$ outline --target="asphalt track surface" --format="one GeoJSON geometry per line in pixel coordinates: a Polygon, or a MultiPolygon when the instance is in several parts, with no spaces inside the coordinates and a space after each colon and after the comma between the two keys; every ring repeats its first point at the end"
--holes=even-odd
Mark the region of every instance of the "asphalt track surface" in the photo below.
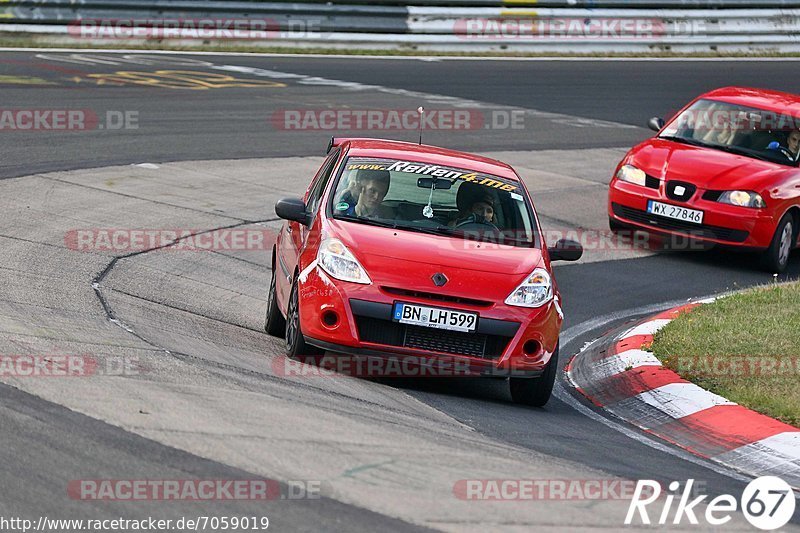
{"type": "MultiPolygon", "coordinates": [[[[407,91],[452,97],[459,106],[468,101],[482,102],[485,109],[530,109],[523,130],[426,132],[426,142],[477,152],[626,147],[649,136],[641,125],[652,115],[666,115],[700,92],[722,85],[741,84],[800,92],[795,62],[719,62],[443,61],[253,57],[191,57],[195,60],[299,75],[285,79],[287,87],[188,90],[98,82],[92,74],[174,69],[219,73],[205,65],[180,65],[183,60],[150,56],[146,64],[121,64],[108,55],[108,62],[53,59],[66,53],[4,52],[0,56],[0,74],[17,80],[0,84],[3,108],[93,109],[101,118],[108,111],[136,111],[140,127],[136,130],[63,132],[3,132],[0,179],[46,172],[133,163],[322,155],[329,131],[281,131],[270,120],[280,109],[383,108],[389,94],[394,107],[410,108],[420,97],[407,91]],[[379,86],[381,90],[315,82],[295,83],[319,78],[379,86]]],[[[92,515],[92,507],[63,498],[64,483],[85,473],[85,464],[98,465],[96,478],[113,478],[120,467],[141,477],[247,478],[248,473],[177,450],[0,384],[0,439],[6,460],[0,466],[0,510],[5,515],[92,515]]],[[[545,409],[527,409],[510,404],[506,388],[500,382],[463,380],[391,381],[383,385],[396,387],[489,438],[627,478],[702,479],[708,494],[741,493],[744,481],[646,444],[636,432],[609,421],[574,396],[562,379],[558,394],[545,409]]],[[[657,307],[688,298],[704,296],[769,281],[748,256],[719,252],[651,255],[643,258],[556,266],[556,276],[566,303],[561,362],[605,330],[657,307]]],[[[269,510],[296,531],[324,523],[337,530],[411,530],[414,526],[350,504],[324,499],[269,510]]],[[[209,505],[207,514],[249,514],[248,503],[234,508],[225,502],[209,505]]],[[[800,277],[800,259],[795,253],[785,280],[800,277]]],[[[239,72],[237,79],[274,81],[280,78],[239,72]]],[[[144,508],[131,505],[119,512],[140,514],[144,508]]],[[[408,138],[409,132],[388,132],[387,137],[408,138]]],[[[184,509],[172,506],[169,513],[182,516],[184,509]]]]}
{"type": "MultiPolygon", "coordinates": [[[[248,67],[475,100],[499,108],[510,106],[614,122],[642,128],[650,116],[666,116],[700,93],[723,85],[761,86],[797,92],[796,61],[706,62],[634,61],[629,62],[533,61],[439,61],[358,59],[263,58],[220,56],[185,56],[169,61],[162,57],[144,65],[116,60],[100,62],[70,58],[54,61],[51,54],[19,53],[4,53],[0,61],[3,75],[41,78],[55,85],[3,84],[3,105],[22,106],[88,108],[102,115],[108,110],[137,112],[142,128],[108,135],[103,131],[86,132],[78,136],[61,136],[55,144],[46,135],[19,133],[3,145],[0,161],[0,177],[153,160],[226,159],[314,154],[327,143],[328,131],[277,131],[269,122],[274,112],[287,109],[321,109],[348,106],[361,109],[386,108],[384,99],[373,91],[355,91],[327,85],[292,86],[290,91],[278,89],[226,91],[221,89],[185,91],[146,87],[110,86],[87,76],[123,71],[150,72],[161,70],[208,72],[209,68],[191,64],[205,62],[248,67]]],[[[630,146],[648,135],[645,129],[616,130],[588,124],[578,133],[533,121],[522,130],[490,130],[426,133],[426,142],[467,150],[490,151],[630,146]]],[[[388,131],[384,136],[409,140],[414,134],[388,131]]],[[[420,99],[408,98],[414,110],[420,99]]],[[[235,72],[212,70],[216,75],[235,72]]],[[[81,56],[98,57],[86,51],[81,56]]]]}

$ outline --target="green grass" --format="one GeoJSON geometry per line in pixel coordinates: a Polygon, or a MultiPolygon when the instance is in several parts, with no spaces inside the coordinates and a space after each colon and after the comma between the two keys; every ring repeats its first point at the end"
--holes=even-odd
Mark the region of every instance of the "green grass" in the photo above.
{"type": "Polygon", "coordinates": [[[656,334],[652,350],[664,365],[676,371],[685,378],[732,401],[800,428],[800,282],[762,287],[726,297],[683,314],[656,334]]]}
{"type": "Polygon", "coordinates": [[[375,49],[357,48],[343,49],[323,46],[311,48],[306,48],[249,44],[230,44],[224,41],[206,41],[196,45],[186,46],[155,40],[151,43],[132,43],[110,39],[99,44],[66,41],[63,37],[51,38],[45,35],[3,32],[0,28],[0,47],[55,48],[82,49],[87,50],[109,48],[149,51],[156,50],[179,51],[205,51],[243,53],[272,53],[306,55],[311,54],[340,55],[413,56],[417,57],[436,56],[461,57],[582,57],[590,58],[603,57],[633,58],[642,57],[687,57],[710,58],[765,57],[799,57],[800,53],[760,52],[756,53],[738,52],[720,52],[716,51],[684,53],[669,51],[656,51],[644,53],[620,53],[598,52],[576,53],[552,52],[517,52],[510,50],[479,52],[475,51],[447,52],[419,50],[412,46],[400,46],[394,49],[375,49]]]}

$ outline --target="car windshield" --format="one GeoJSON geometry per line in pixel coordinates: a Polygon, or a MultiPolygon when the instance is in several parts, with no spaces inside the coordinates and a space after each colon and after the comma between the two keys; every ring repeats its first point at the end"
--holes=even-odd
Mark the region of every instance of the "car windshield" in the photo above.
{"type": "Polygon", "coordinates": [[[537,247],[535,219],[524,191],[518,182],[496,176],[464,169],[397,159],[350,157],[345,163],[331,199],[330,208],[334,218],[399,229],[516,246],[537,247]]]}
{"type": "Polygon", "coordinates": [[[700,99],[671,121],[659,134],[659,138],[668,139],[693,145],[707,147],[785,165],[796,166],[800,152],[800,118],[765,110],[712,100],[700,99]]]}

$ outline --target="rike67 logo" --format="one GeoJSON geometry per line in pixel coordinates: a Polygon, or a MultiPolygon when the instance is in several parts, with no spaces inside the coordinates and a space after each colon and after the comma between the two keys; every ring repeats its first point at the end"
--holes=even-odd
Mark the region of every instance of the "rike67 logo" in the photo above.
{"type": "Polygon", "coordinates": [[[796,503],[794,494],[790,485],[782,479],[772,476],[764,476],[751,481],[745,488],[739,501],[734,496],[726,494],[719,495],[706,504],[704,514],[697,508],[708,496],[704,495],[693,498],[694,479],[689,479],[681,489],[681,485],[677,480],[670,483],[661,508],[657,502],[662,494],[661,484],[652,480],[639,480],[625,519],[625,525],[640,523],[647,525],[653,524],[664,525],[668,524],[679,525],[684,519],[693,525],[699,524],[698,515],[705,519],[706,524],[717,526],[728,523],[739,508],[751,525],[762,530],[775,530],[787,524],[794,514],[796,503]],[[656,511],[653,521],[648,511],[656,511]]]}

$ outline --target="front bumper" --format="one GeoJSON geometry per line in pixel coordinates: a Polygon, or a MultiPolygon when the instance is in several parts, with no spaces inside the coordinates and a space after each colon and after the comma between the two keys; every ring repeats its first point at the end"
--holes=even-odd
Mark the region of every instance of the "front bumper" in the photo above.
{"type": "Polygon", "coordinates": [[[745,208],[702,199],[704,191],[700,188],[688,202],[673,200],[665,195],[663,182],[659,189],[644,187],[614,179],[609,184],[608,209],[609,218],[630,227],[666,235],[678,236],[697,241],[731,247],[759,250],[766,249],[770,244],[775,228],[775,223],[771,210],[745,208]],[[646,211],[648,200],[653,200],[672,205],[703,211],[703,224],[680,221],[665,217],[651,214],[646,211]]]}
{"type": "Polygon", "coordinates": [[[477,363],[467,358],[455,356],[421,356],[414,354],[354,347],[336,344],[304,336],[305,342],[330,352],[347,355],[356,358],[364,358],[369,362],[365,365],[358,361],[350,361],[347,368],[366,369],[353,374],[358,376],[369,377],[491,377],[504,378],[508,377],[523,378],[532,378],[541,377],[544,368],[527,369],[507,368],[499,368],[492,365],[477,363]],[[412,366],[410,370],[404,366],[398,371],[386,366],[374,365],[370,364],[371,360],[386,361],[399,360],[412,366]]]}
{"type": "Polygon", "coordinates": [[[420,296],[392,294],[375,285],[360,285],[333,280],[316,266],[299,284],[301,328],[307,343],[335,352],[384,358],[395,358],[409,356],[423,363],[432,356],[449,361],[458,361],[461,366],[467,364],[475,375],[511,375],[529,377],[540,376],[556,349],[562,318],[556,302],[552,301],[540,308],[518,308],[496,303],[486,307],[430,300],[420,296]],[[401,324],[392,320],[392,310],[395,300],[480,313],[476,332],[466,333],[401,324]]]}

